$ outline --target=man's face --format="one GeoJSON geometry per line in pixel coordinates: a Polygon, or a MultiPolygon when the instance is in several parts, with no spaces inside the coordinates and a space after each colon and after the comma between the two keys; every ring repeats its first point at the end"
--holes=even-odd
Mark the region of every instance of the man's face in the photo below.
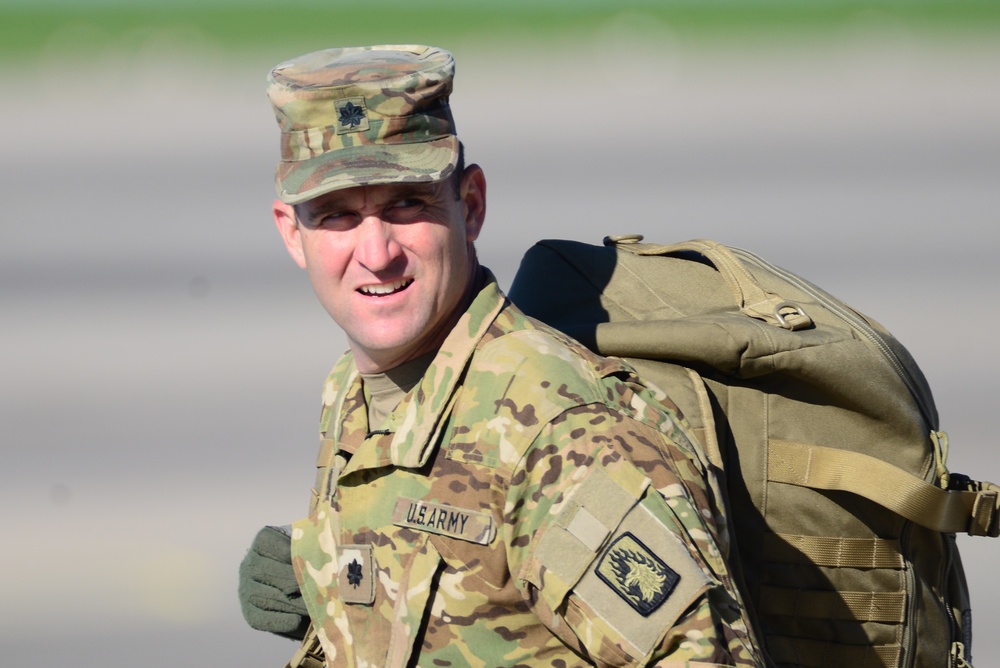
{"type": "Polygon", "coordinates": [[[320,302],[347,335],[360,371],[373,372],[388,369],[437,349],[460,316],[477,266],[471,244],[479,235],[485,214],[485,180],[481,169],[472,164],[466,170],[457,195],[452,180],[426,184],[396,184],[364,186],[331,192],[299,205],[295,209],[279,201],[274,202],[274,218],[292,258],[306,271],[320,302]]]}

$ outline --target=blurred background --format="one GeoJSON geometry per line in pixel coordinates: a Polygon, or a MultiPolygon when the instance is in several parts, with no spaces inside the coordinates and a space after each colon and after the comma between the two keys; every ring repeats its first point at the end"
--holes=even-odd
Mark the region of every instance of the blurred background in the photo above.
{"type": "MultiPolygon", "coordinates": [[[[998,225],[1000,208],[1000,6],[994,2],[794,2],[548,1],[315,2],[0,0],[0,438],[0,663],[6,666],[282,666],[295,646],[245,627],[236,600],[237,566],[259,525],[287,523],[305,514],[314,458],[320,384],[345,343],[284,251],[269,216],[278,134],[262,88],[267,69],[288,57],[330,46],[401,42],[438,44],[454,51],[459,65],[452,105],[471,160],[483,164],[489,179],[489,213],[480,254],[507,286],[526,247],[541,237],[566,237],[599,242],[605,234],[638,232],[660,242],[705,236],[750,249],[808,278],[884,323],[910,348],[933,385],[944,429],[952,435],[951,469],[1000,480],[994,423],[1000,391],[998,225]]],[[[1000,542],[960,538],[973,593],[977,666],[1000,663],[1000,587],[993,573],[1000,542]]]]}

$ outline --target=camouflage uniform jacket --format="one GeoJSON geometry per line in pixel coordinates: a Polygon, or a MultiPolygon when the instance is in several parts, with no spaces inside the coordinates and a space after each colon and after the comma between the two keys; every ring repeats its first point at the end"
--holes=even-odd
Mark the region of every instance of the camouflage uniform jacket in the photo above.
{"type": "Polygon", "coordinates": [[[378,430],[370,432],[362,383],[349,353],[336,364],[325,387],[320,450],[311,515],[293,526],[293,563],[329,666],[761,666],[722,554],[724,519],[715,509],[703,462],[676,415],[655,400],[623,360],[598,357],[574,341],[528,318],[508,302],[490,277],[418,383],[378,430]]]}

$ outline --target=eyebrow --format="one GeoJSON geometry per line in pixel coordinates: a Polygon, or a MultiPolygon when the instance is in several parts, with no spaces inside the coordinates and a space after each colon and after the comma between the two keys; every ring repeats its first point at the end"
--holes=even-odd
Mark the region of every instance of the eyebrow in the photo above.
{"type": "Polygon", "coordinates": [[[394,191],[392,199],[416,195],[433,195],[438,194],[442,181],[437,182],[409,183],[397,184],[398,188],[394,191]]]}
{"type": "Polygon", "coordinates": [[[325,200],[322,204],[312,204],[305,202],[299,206],[298,212],[301,217],[309,220],[313,220],[319,216],[332,212],[332,211],[345,210],[347,207],[343,205],[342,200],[336,199],[325,200]]]}

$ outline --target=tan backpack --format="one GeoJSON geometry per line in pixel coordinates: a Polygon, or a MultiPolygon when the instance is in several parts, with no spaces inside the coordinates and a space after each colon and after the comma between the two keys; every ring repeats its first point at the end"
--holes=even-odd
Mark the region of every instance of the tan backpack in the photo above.
{"type": "Polygon", "coordinates": [[[742,576],[744,594],[772,667],[931,668],[971,666],[971,617],[967,585],[955,541],[955,533],[998,536],[998,488],[946,471],[947,444],[927,382],[908,352],[884,328],[808,282],[745,251],[702,240],[671,245],[643,244],[638,236],[605,239],[604,248],[571,241],[541,241],[527,252],[509,293],[523,311],[566,332],[602,354],[628,357],[645,377],[664,389],[688,419],[724,479],[734,544],[730,559],[742,576]]]}

